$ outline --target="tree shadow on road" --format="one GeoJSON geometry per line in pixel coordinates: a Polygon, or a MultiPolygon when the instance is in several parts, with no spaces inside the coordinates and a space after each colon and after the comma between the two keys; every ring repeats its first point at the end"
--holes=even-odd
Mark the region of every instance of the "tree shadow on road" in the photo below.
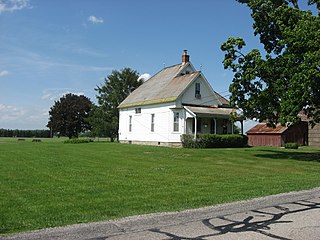
{"type": "Polygon", "coordinates": [[[230,217],[224,216],[218,218],[220,219],[229,222],[229,223],[221,225],[216,225],[212,223],[214,218],[211,218],[202,220],[202,224],[213,231],[209,234],[199,235],[194,237],[182,236],[159,229],[155,228],[149,230],[152,232],[158,233],[166,236],[168,240],[205,240],[211,237],[222,235],[229,233],[234,233],[253,232],[267,236],[275,239],[284,240],[292,240],[285,237],[279,236],[268,231],[271,225],[278,224],[290,223],[293,221],[285,221],[280,219],[286,215],[318,209],[320,208],[320,203],[309,201],[300,201],[298,202],[290,203],[296,205],[301,209],[290,210],[289,208],[280,206],[275,206],[273,207],[281,211],[280,213],[273,213],[265,211],[256,210],[252,210],[251,212],[261,214],[265,216],[269,216],[267,220],[262,220],[258,221],[254,219],[254,216],[249,216],[242,220],[243,221],[234,220],[230,217]]]}

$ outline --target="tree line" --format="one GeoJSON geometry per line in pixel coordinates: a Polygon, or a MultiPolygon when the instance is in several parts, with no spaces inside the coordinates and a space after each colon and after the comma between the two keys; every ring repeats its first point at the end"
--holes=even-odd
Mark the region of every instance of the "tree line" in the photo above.
{"type": "Polygon", "coordinates": [[[0,132],[0,137],[28,137],[45,138],[49,138],[50,136],[50,130],[23,130],[13,129],[15,130],[9,129],[2,129],[1,127],[0,132]]]}

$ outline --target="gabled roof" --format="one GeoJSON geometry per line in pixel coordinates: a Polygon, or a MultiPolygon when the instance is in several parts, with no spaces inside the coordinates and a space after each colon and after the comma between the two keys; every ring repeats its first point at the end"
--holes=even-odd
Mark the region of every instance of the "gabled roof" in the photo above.
{"type": "Polygon", "coordinates": [[[217,96],[219,101],[220,101],[222,106],[226,106],[230,107],[230,102],[224,97],[215,91],[213,90],[216,95],[217,96]]]}
{"type": "Polygon", "coordinates": [[[194,72],[182,75],[179,73],[188,66],[190,66],[190,63],[183,63],[168,67],[163,69],[141,85],[130,94],[119,106],[119,108],[124,108],[136,106],[141,105],[146,105],[160,103],[172,102],[176,100],[192,81],[200,75],[200,72],[194,72]]]}
{"type": "Polygon", "coordinates": [[[289,128],[286,126],[282,126],[281,124],[277,124],[275,128],[271,127],[268,127],[266,123],[260,123],[258,124],[246,132],[248,135],[253,134],[281,134],[287,130],[289,128]]]}

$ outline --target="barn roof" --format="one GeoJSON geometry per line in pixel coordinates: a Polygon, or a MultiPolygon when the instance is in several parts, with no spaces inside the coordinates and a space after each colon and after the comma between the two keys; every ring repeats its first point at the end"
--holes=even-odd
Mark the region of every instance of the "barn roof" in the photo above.
{"type": "Polygon", "coordinates": [[[271,127],[268,127],[266,123],[260,123],[258,124],[246,132],[248,135],[253,134],[281,134],[287,130],[289,128],[286,126],[282,126],[281,124],[277,124],[275,128],[271,127]]]}

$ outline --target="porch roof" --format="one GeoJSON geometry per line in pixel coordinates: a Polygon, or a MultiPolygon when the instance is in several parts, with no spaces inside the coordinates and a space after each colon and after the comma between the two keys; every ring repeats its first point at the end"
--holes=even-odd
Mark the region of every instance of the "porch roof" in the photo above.
{"type": "Polygon", "coordinates": [[[185,106],[185,108],[196,115],[200,116],[204,116],[222,118],[229,118],[231,113],[236,112],[236,109],[232,108],[214,107],[209,107],[201,106],[203,107],[197,106],[185,106]]]}

